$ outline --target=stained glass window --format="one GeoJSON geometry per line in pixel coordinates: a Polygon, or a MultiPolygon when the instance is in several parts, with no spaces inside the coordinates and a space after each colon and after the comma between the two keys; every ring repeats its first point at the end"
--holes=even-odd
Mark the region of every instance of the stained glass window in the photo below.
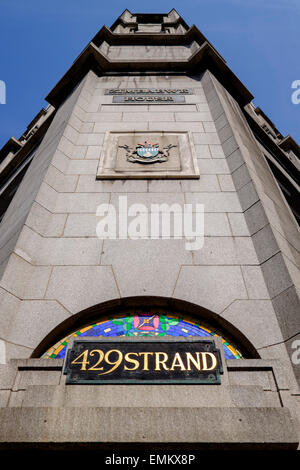
{"type": "Polygon", "coordinates": [[[190,320],[185,317],[152,312],[137,312],[127,314],[127,316],[117,317],[110,317],[84,327],[68,335],[46,351],[42,357],[45,358],[64,358],[66,351],[68,342],[70,338],[79,336],[83,337],[87,336],[96,337],[140,336],[181,336],[185,337],[198,336],[205,337],[216,336],[221,338],[226,359],[238,359],[242,357],[239,351],[217,332],[195,321],[190,320]]]}

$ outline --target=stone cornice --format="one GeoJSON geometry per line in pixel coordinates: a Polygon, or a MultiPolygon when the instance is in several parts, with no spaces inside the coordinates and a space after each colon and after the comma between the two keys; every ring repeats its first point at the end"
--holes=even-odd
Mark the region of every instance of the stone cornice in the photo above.
{"type": "Polygon", "coordinates": [[[109,59],[92,41],[86,48],[73,64],[63,77],[51,91],[46,98],[49,103],[56,107],[62,102],[88,70],[92,70],[99,75],[103,75],[113,73],[151,73],[156,72],[164,74],[175,73],[198,74],[208,69],[215,74],[217,78],[242,107],[252,100],[253,96],[226,64],[224,60],[206,40],[197,49],[188,59],[178,60],[167,59],[163,58],[159,59],[133,60],[131,58],[127,60],[115,60],[109,59]]]}
{"type": "Polygon", "coordinates": [[[285,152],[288,149],[284,146],[292,140],[299,149],[299,147],[295,141],[289,136],[288,136],[279,143],[277,144],[264,130],[248,111],[244,109],[244,113],[249,125],[256,137],[261,143],[274,157],[278,162],[285,170],[289,175],[293,175],[293,179],[299,184],[299,178],[297,177],[298,173],[295,173],[296,167],[290,160],[285,152]],[[285,140],[287,143],[284,145],[285,140]]]}
{"type": "Polygon", "coordinates": [[[22,148],[22,144],[20,141],[13,137],[11,137],[0,150],[0,161],[1,163],[10,152],[16,153],[17,152],[22,148]]]}
{"type": "Polygon", "coordinates": [[[279,147],[285,151],[287,151],[292,150],[299,159],[300,159],[300,148],[296,141],[289,135],[288,135],[279,143],[279,147]]]}

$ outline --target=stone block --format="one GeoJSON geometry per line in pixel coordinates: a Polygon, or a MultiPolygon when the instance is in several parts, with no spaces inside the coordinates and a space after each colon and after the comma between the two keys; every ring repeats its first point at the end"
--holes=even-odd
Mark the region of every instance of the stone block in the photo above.
{"type": "Polygon", "coordinates": [[[96,175],[97,170],[98,162],[97,160],[90,160],[84,159],[86,160],[71,160],[70,162],[66,173],[69,175],[73,175],[86,174],[96,175]]]}
{"type": "Polygon", "coordinates": [[[224,407],[228,407],[232,406],[229,387],[222,384],[222,387],[216,387],[212,385],[207,385],[201,390],[201,394],[197,393],[199,390],[199,386],[191,385],[132,385],[129,387],[125,385],[113,385],[107,384],[103,386],[84,385],[85,393],[83,397],[82,392],[82,387],[74,385],[72,387],[54,386],[28,386],[22,406],[47,407],[81,407],[86,408],[97,405],[104,407],[130,407],[135,408],[139,406],[147,408],[150,402],[153,408],[161,407],[166,408],[175,406],[189,408],[192,406],[206,406],[210,407],[217,406],[220,401],[220,395],[224,407]]]}
{"type": "Polygon", "coordinates": [[[217,133],[212,133],[214,132],[208,133],[201,133],[201,131],[195,131],[191,129],[189,130],[192,130],[193,134],[194,143],[197,144],[203,145],[208,144],[220,144],[220,141],[217,133]]]}
{"type": "MultiPolygon", "coordinates": [[[[102,145],[103,143],[104,137],[104,133],[107,127],[111,127],[113,123],[96,123],[94,127],[94,132],[92,133],[80,134],[77,141],[77,144],[83,146],[93,146],[102,145]],[[102,126],[103,130],[100,129],[100,126],[102,126]]],[[[72,154],[74,153],[72,148],[72,154]]]]}
{"type": "Polygon", "coordinates": [[[230,172],[227,163],[225,159],[197,159],[200,175],[204,174],[219,175],[229,174],[230,172]]]}
{"type": "MultiPolygon", "coordinates": [[[[0,364],[0,390],[3,391],[5,390],[10,391],[13,387],[17,374],[17,368],[10,364],[0,364]]],[[[7,406],[5,405],[0,405],[1,406],[7,406]]]]}
{"type": "Polygon", "coordinates": [[[85,112],[81,107],[76,104],[74,108],[73,109],[72,116],[74,116],[74,115],[80,119],[81,121],[82,122],[86,122],[88,119],[88,113],[85,112]]]}
{"type": "MultiPolygon", "coordinates": [[[[102,134],[108,131],[118,131],[122,132],[126,131],[130,132],[139,131],[147,131],[148,127],[147,122],[141,121],[134,121],[126,122],[113,122],[107,123],[103,122],[103,123],[96,122],[94,128],[94,132],[102,134]]],[[[100,142],[88,142],[87,145],[95,145],[104,143],[102,137],[100,142]]],[[[161,128],[165,131],[165,127],[162,123],[161,128]]],[[[159,124],[157,127],[154,123],[156,129],[160,127],[159,124]]],[[[93,134],[96,135],[98,134],[93,134]]]]}
{"type": "Polygon", "coordinates": [[[182,192],[181,182],[176,180],[150,180],[148,183],[148,190],[151,194],[151,192],[166,193],[175,193],[182,192]]]}
{"type": "MultiPolygon", "coordinates": [[[[207,104],[207,101],[205,95],[201,95],[203,94],[199,95],[186,95],[185,100],[187,104],[207,104]]],[[[201,109],[198,110],[201,112],[201,109]]]]}
{"type": "Polygon", "coordinates": [[[247,164],[242,164],[239,168],[234,171],[233,170],[232,176],[236,189],[238,190],[251,181],[251,177],[247,168],[247,164]]]}
{"type": "MultiPolygon", "coordinates": [[[[182,212],[185,201],[183,193],[126,193],[127,201],[127,206],[120,206],[119,196],[124,196],[124,194],[113,193],[110,201],[117,211],[118,212],[127,212],[127,209],[134,204],[140,204],[145,207],[140,207],[140,212],[151,212],[151,204],[162,205],[166,205],[170,206],[175,204],[178,205],[178,212],[182,212]]],[[[164,211],[168,210],[167,207],[164,211]]]]}
{"type": "Polygon", "coordinates": [[[250,235],[245,218],[244,214],[242,213],[228,213],[228,216],[233,236],[248,236],[250,235]]]}
{"type": "Polygon", "coordinates": [[[260,200],[250,207],[244,212],[248,228],[251,235],[254,234],[260,230],[268,224],[269,222],[262,204],[260,200]]]}
{"type": "Polygon", "coordinates": [[[231,232],[226,213],[204,213],[204,232],[205,236],[214,236],[223,237],[230,236],[231,232]]]}
{"type": "Polygon", "coordinates": [[[6,342],[6,361],[8,362],[12,360],[10,359],[21,358],[27,358],[31,356],[33,352],[33,348],[29,348],[19,345],[14,344],[9,342],[6,342]]]}
{"type": "Polygon", "coordinates": [[[41,266],[33,266],[19,256],[12,254],[9,260],[4,274],[1,280],[0,285],[10,292],[22,299],[38,299],[43,298],[47,285],[51,271],[51,267],[41,266]]]}
{"type": "Polygon", "coordinates": [[[281,403],[277,392],[263,391],[260,386],[251,385],[249,386],[233,386],[230,388],[232,401],[235,407],[240,407],[281,407],[281,403]]]}
{"type": "Polygon", "coordinates": [[[59,195],[59,193],[50,186],[47,184],[43,182],[41,185],[39,190],[36,196],[35,201],[39,204],[44,208],[50,212],[54,212],[57,201],[57,199],[59,195]]]}
{"type": "Polygon", "coordinates": [[[79,178],[76,190],[76,192],[85,193],[108,193],[117,192],[122,193],[147,192],[147,181],[127,180],[96,180],[94,175],[80,175],[79,178]]]}
{"type": "Polygon", "coordinates": [[[272,228],[272,233],[276,240],[276,243],[282,252],[296,267],[300,266],[300,253],[298,249],[297,250],[298,243],[295,247],[287,238],[287,237],[282,236],[280,232],[279,232],[274,228],[272,228]]]}
{"type": "Polygon", "coordinates": [[[51,164],[57,168],[57,169],[63,173],[67,170],[70,161],[70,157],[68,157],[63,153],[59,150],[56,150],[56,151],[53,157],[51,164]]]}
{"type": "Polygon", "coordinates": [[[53,214],[35,202],[32,206],[30,211],[26,220],[26,226],[30,228],[39,234],[46,237],[58,237],[62,235],[67,215],[65,214],[53,214]]]}
{"type": "MultiPolygon", "coordinates": [[[[96,230],[98,222],[99,222],[100,218],[95,216],[97,215],[92,213],[93,214],[70,214],[67,221],[64,231],[64,237],[92,237],[96,238],[97,236],[96,230]]],[[[95,261],[99,260],[99,253],[96,257],[95,261]]]]}
{"type": "Polygon", "coordinates": [[[1,408],[0,417],[5,432],[0,438],[2,442],[8,443],[25,442],[31,443],[48,442],[66,442],[70,443],[89,442],[97,443],[99,447],[103,443],[145,443],[176,444],[184,442],[194,444],[197,449],[206,448],[208,443],[222,443],[222,448],[236,444],[238,448],[249,443],[252,447],[261,448],[296,449],[298,444],[298,440],[289,410],[285,408],[220,408],[216,407],[186,408],[130,408],[126,407],[112,408],[85,408],[73,407],[67,408],[27,407],[22,409],[18,408],[1,408]],[[31,426],[23,425],[31,422],[31,426]],[[110,423],[108,428],[105,423],[110,423]]]}
{"type": "MultiPolygon", "coordinates": [[[[68,126],[72,127],[74,129],[78,132],[80,133],[83,122],[76,114],[72,113],[72,114],[69,119],[68,124],[68,126]]],[[[67,136],[68,135],[64,133],[64,135],[65,135],[67,136]]],[[[70,140],[72,140],[71,138],[70,140]]],[[[65,131],[66,133],[66,130],[65,131]]]]}
{"type": "Polygon", "coordinates": [[[228,124],[228,120],[226,115],[225,112],[219,116],[215,121],[215,126],[218,131],[228,124]]]}
{"type": "MultiPolygon", "coordinates": [[[[116,104],[109,105],[107,104],[103,104],[100,109],[100,113],[97,113],[97,115],[104,113],[117,113],[117,114],[125,112],[128,113],[137,113],[141,112],[143,113],[148,111],[158,112],[165,111],[169,111],[172,109],[165,109],[169,107],[166,105],[161,106],[157,105],[150,106],[146,105],[136,105],[132,104],[128,105],[116,104]],[[156,108],[161,108],[157,111],[156,108]]],[[[93,121],[95,122],[98,120],[96,119],[93,121]]],[[[89,114],[93,115],[93,113],[89,114]]]]}
{"type": "MultiPolygon", "coordinates": [[[[229,382],[231,386],[260,387],[264,391],[275,391],[276,389],[273,372],[271,367],[266,367],[266,370],[260,370],[259,367],[255,367],[254,365],[257,360],[247,360],[248,370],[243,370],[243,365],[246,365],[244,359],[240,359],[238,365],[235,360],[227,360],[227,364],[229,369],[228,376],[229,374],[229,382]],[[232,361],[235,361],[235,370],[233,371],[230,370],[232,361]]],[[[261,365],[262,365],[262,361],[259,361],[261,365]]]]}
{"type": "Polygon", "coordinates": [[[258,263],[257,257],[250,237],[234,237],[236,238],[228,237],[205,237],[203,247],[199,250],[194,252],[194,264],[199,265],[257,265],[258,263]]]}
{"type": "Polygon", "coordinates": [[[224,113],[224,109],[218,97],[219,96],[216,96],[214,92],[209,96],[210,95],[206,95],[207,100],[209,105],[210,112],[214,121],[215,121],[224,113]]]}
{"type": "Polygon", "coordinates": [[[101,152],[103,147],[101,146],[88,146],[86,155],[85,156],[86,159],[92,159],[99,160],[101,152]]]}
{"type": "Polygon", "coordinates": [[[80,128],[80,132],[83,133],[89,133],[93,132],[94,124],[93,122],[85,122],[81,124],[80,128]]]}
{"type": "Polygon", "coordinates": [[[283,340],[282,335],[272,304],[271,300],[236,300],[222,312],[221,316],[231,323],[246,336],[246,337],[254,346],[257,349],[263,348],[272,344],[281,342],[283,340]]]}
{"type": "Polygon", "coordinates": [[[123,121],[126,122],[157,122],[159,119],[159,122],[171,122],[175,120],[174,117],[174,113],[170,112],[169,113],[165,112],[160,112],[158,116],[155,112],[145,112],[147,113],[138,112],[137,113],[129,112],[131,113],[123,112],[123,121]]]}
{"type": "Polygon", "coordinates": [[[222,147],[219,143],[218,145],[210,144],[209,147],[212,158],[220,158],[224,159],[225,157],[225,155],[222,147]]]}
{"type": "Polygon", "coordinates": [[[9,391],[11,390],[0,390],[0,408],[8,406],[8,404],[11,392],[9,391]]]}
{"type": "Polygon", "coordinates": [[[256,188],[253,183],[254,182],[250,182],[242,187],[238,192],[239,199],[242,207],[244,211],[245,211],[259,200],[259,197],[257,193],[256,188]]]}
{"type": "Polygon", "coordinates": [[[237,149],[231,154],[227,157],[227,162],[229,167],[232,173],[234,171],[242,165],[244,164],[244,160],[242,155],[239,149],[237,149]]]}
{"type": "Polygon", "coordinates": [[[195,147],[196,157],[199,159],[204,159],[208,158],[210,159],[212,157],[210,152],[209,147],[208,145],[195,145],[195,147]]]}
{"type": "Polygon", "coordinates": [[[101,247],[102,244],[100,240],[95,239],[67,238],[46,238],[42,237],[26,227],[24,227],[18,241],[17,247],[20,253],[25,253],[32,264],[41,266],[62,265],[96,265],[99,263],[101,247]]]}
{"type": "MultiPolygon", "coordinates": [[[[149,112],[158,113],[164,112],[179,113],[192,113],[197,112],[197,106],[194,104],[189,105],[185,104],[168,104],[162,105],[156,104],[158,105],[149,105],[149,112]]],[[[144,110],[140,109],[138,111],[142,112],[144,110]]],[[[132,104],[130,107],[129,107],[131,111],[132,104]]],[[[205,111],[207,111],[206,108],[205,111]]],[[[141,105],[140,108],[142,107],[141,105]]]]}
{"type": "Polygon", "coordinates": [[[268,299],[270,298],[260,266],[241,266],[245,283],[248,294],[250,299],[268,299]]]}
{"type": "Polygon", "coordinates": [[[61,370],[55,370],[48,368],[43,369],[45,370],[38,370],[34,368],[27,367],[27,368],[19,370],[17,378],[15,385],[15,389],[30,389],[35,388],[41,385],[48,387],[52,387],[56,385],[59,385],[62,373],[61,374],[61,370]]]}
{"type": "Polygon", "coordinates": [[[118,122],[122,121],[122,114],[121,110],[115,109],[116,112],[109,112],[101,113],[103,112],[97,113],[89,113],[93,115],[94,122],[118,122]]]}
{"type": "Polygon", "coordinates": [[[231,175],[221,174],[223,175],[218,175],[218,178],[220,186],[222,191],[235,191],[235,189],[231,175]]]}
{"type": "Polygon", "coordinates": [[[175,120],[179,122],[183,121],[186,122],[191,122],[198,121],[196,122],[208,121],[212,121],[212,118],[209,112],[181,112],[179,113],[175,113],[175,120]]]}
{"type": "Polygon", "coordinates": [[[207,133],[212,132],[216,133],[217,130],[215,124],[212,122],[203,122],[204,130],[207,133]]]}
{"type": "Polygon", "coordinates": [[[101,264],[108,264],[113,266],[119,288],[122,296],[151,295],[165,296],[170,297],[174,289],[181,264],[192,264],[192,257],[191,252],[185,249],[185,241],[172,239],[155,239],[153,240],[105,240],[101,260],[101,264]]]}
{"type": "Polygon", "coordinates": [[[284,341],[294,336],[296,332],[300,332],[300,305],[299,298],[296,291],[294,285],[279,294],[272,300],[274,309],[283,335],[284,341]]]}
{"type": "Polygon", "coordinates": [[[111,267],[109,266],[59,266],[54,267],[47,290],[45,298],[50,299],[56,299],[72,313],[76,313],[82,310],[109,300],[119,298],[119,294],[111,267]]]}
{"type": "Polygon", "coordinates": [[[222,145],[225,156],[228,157],[239,148],[239,146],[234,136],[230,136],[226,141],[224,141],[222,145]]]}
{"type": "Polygon", "coordinates": [[[231,125],[228,123],[219,130],[218,129],[218,133],[220,141],[222,144],[226,142],[229,138],[233,136],[233,133],[231,125]]]}
{"type": "Polygon", "coordinates": [[[224,193],[220,192],[218,193],[186,193],[186,202],[192,204],[204,204],[204,212],[242,212],[241,207],[236,193],[224,193]]]}
{"type": "Polygon", "coordinates": [[[260,263],[264,262],[274,255],[279,252],[279,248],[276,240],[273,233],[271,226],[269,224],[254,234],[252,238],[257,254],[260,263]]]}
{"type": "Polygon", "coordinates": [[[48,333],[69,316],[69,312],[58,303],[54,301],[36,300],[28,300],[22,302],[19,308],[10,319],[10,325],[7,334],[8,341],[30,348],[35,349],[48,333]]]}
{"type": "Polygon", "coordinates": [[[217,176],[214,174],[201,174],[200,179],[198,180],[188,180],[182,181],[180,182],[181,186],[183,192],[216,192],[220,191],[220,185],[219,187],[217,176]]]}
{"type": "Polygon", "coordinates": [[[72,193],[74,194],[66,193],[59,193],[58,196],[55,207],[55,212],[60,213],[73,213],[71,212],[80,213],[95,213],[99,205],[105,203],[109,203],[109,194],[105,193],[92,194],[84,193],[72,193]]]}
{"type": "Polygon", "coordinates": [[[68,124],[67,124],[64,131],[64,137],[70,141],[74,144],[76,144],[78,140],[79,134],[79,132],[74,129],[75,128],[68,124]]]}
{"type": "Polygon", "coordinates": [[[247,299],[247,294],[242,276],[241,269],[237,266],[182,266],[173,296],[194,303],[217,313],[221,312],[236,299],[247,299]]]}
{"type": "MultiPolygon", "coordinates": [[[[201,122],[184,122],[186,121],[178,122],[180,121],[174,122],[169,122],[165,121],[161,122],[156,118],[156,122],[149,122],[148,127],[149,131],[156,132],[171,132],[169,131],[178,132],[193,132],[197,133],[198,132],[203,133],[204,129],[201,122]]],[[[140,130],[139,128],[135,130],[140,130]]]]}
{"type": "Polygon", "coordinates": [[[278,295],[285,290],[292,286],[293,282],[287,269],[285,262],[281,253],[279,253],[274,256],[261,265],[265,281],[269,292],[271,297],[272,298],[278,295]]]}
{"type": "MultiPolygon", "coordinates": [[[[50,186],[58,192],[74,192],[76,187],[77,180],[77,176],[73,175],[66,175],[62,173],[54,166],[50,165],[45,176],[44,181],[50,186]]],[[[73,160],[75,161],[70,161],[69,167],[72,167],[72,164],[79,161],[73,160]]]]}

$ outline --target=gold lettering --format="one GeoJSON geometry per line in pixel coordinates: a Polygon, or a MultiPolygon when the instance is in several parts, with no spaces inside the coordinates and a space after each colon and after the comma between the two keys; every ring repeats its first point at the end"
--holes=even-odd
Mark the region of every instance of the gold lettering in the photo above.
{"type": "Polygon", "coordinates": [[[153,353],[154,352],[140,352],[139,354],[140,356],[144,356],[144,363],[143,370],[147,370],[147,371],[149,370],[148,361],[148,356],[151,355],[152,357],[153,353]]]}
{"type": "Polygon", "coordinates": [[[179,367],[182,371],[186,370],[185,366],[184,365],[181,357],[179,353],[177,352],[174,357],[172,365],[170,369],[170,370],[174,370],[175,367],[179,367]]]}
{"type": "Polygon", "coordinates": [[[200,371],[201,369],[200,357],[200,353],[198,352],[196,352],[196,359],[191,355],[193,354],[188,352],[186,353],[187,365],[187,370],[191,370],[191,362],[196,368],[196,369],[200,371]]]}
{"type": "Polygon", "coordinates": [[[124,370],[128,370],[132,371],[138,369],[139,365],[140,365],[138,360],[131,358],[130,355],[139,356],[139,354],[138,353],[130,352],[125,354],[125,361],[130,362],[128,363],[134,364],[134,367],[129,368],[129,367],[125,365],[124,368],[124,370]]]}
{"type": "Polygon", "coordinates": [[[106,352],[104,359],[107,364],[112,365],[113,365],[113,367],[107,371],[97,375],[104,375],[108,374],[112,372],[121,364],[123,357],[122,351],[114,349],[116,350],[110,350],[106,352]],[[110,357],[111,353],[117,353],[118,358],[117,359],[116,361],[110,361],[109,359],[109,355],[110,357]]]}
{"type": "Polygon", "coordinates": [[[168,370],[169,370],[165,363],[168,359],[168,354],[164,352],[155,352],[155,370],[161,371],[160,370],[160,364],[162,365],[163,369],[168,370]],[[163,359],[160,359],[161,354],[163,357],[163,359]]]}
{"type": "Polygon", "coordinates": [[[102,350],[93,350],[90,352],[90,356],[94,356],[95,353],[99,355],[99,358],[95,365],[91,367],[90,366],[89,370],[103,370],[103,367],[98,367],[98,366],[102,361],[104,358],[104,354],[102,350]]]}
{"type": "Polygon", "coordinates": [[[82,353],[70,363],[73,364],[82,364],[82,366],[80,370],[86,370],[86,365],[90,363],[87,360],[89,352],[87,348],[86,350],[82,353]],[[78,360],[82,357],[80,356],[83,356],[83,360],[81,361],[78,360]]]}
{"type": "Polygon", "coordinates": [[[215,369],[217,365],[217,361],[215,355],[209,352],[203,352],[201,353],[202,357],[203,365],[203,370],[211,370],[215,369]],[[212,363],[211,367],[208,367],[207,364],[207,360],[206,356],[209,356],[211,359],[212,363]]]}

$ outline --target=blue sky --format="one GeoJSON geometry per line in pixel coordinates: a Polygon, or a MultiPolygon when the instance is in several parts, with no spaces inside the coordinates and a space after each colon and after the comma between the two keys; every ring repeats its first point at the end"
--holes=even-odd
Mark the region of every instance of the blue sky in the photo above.
{"type": "Polygon", "coordinates": [[[300,0],[164,0],[145,2],[134,0],[115,0],[111,1],[97,0],[53,0],[49,1],[33,0],[0,0],[0,79],[6,83],[6,104],[0,104],[0,149],[11,136],[19,137],[33,118],[45,104],[45,97],[104,23],[109,27],[126,7],[133,12],[168,12],[174,7],[189,25],[195,24],[225,59],[232,70],[254,95],[255,106],[260,106],[283,134],[291,134],[300,144],[300,105],[292,104],[291,97],[293,91],[291,87],[292,82],[300,79],[300,0]]]}

